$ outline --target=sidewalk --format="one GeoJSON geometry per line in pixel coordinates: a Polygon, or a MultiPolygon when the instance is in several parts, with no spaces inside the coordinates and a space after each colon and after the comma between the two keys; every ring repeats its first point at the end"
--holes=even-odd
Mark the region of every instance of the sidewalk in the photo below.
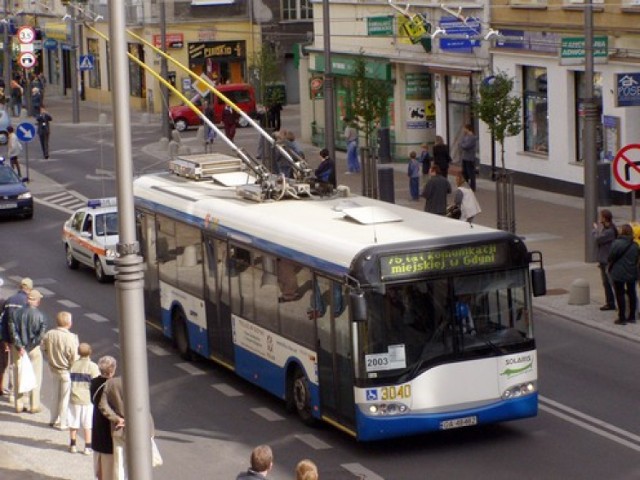
{"type": "MultiPolygon", "coordinates": [[[[614,324],[615,312],[602,312],[598,309],[605,301],[596,264],[584,262],[584,203],[582,199],[516,186],[516,232],[523,237],[529,249],[542,251],[546,273],[548,292],[546,296],[534,299],[534,305],[538,310],[557,315],[574,322],[634,341],[640,341],[640,324],[620,326],[614,324]],[[590,285],[590,303],[586,305],[569,305],[569,291],[575,279],[585,279],[590,285]]],[[[43,412],[36,415],[15,413],[4,397],[0,401],[0,480],[57,479],[81,480],[92,478],[92,458],[67,452],[68,433],[48,428],[49,412],[47,408],[48,392],[43,392],[43,412]]],[[[59,135],[62,129],[79,129],[98,126],[111,130],[112,112],[111,105],[80,102],[80,124],[72,124],[71,98],[59,97],[46,98],[46,105],[53,118],[53,135],[59,135]]],[[[482,177],[478,180],[477,196],[484,211],[475,218],[478,224],[496,227],[496,202],[495,183],[482,177]]],[[[394,171],[395,203],[422,211],[423,202],[410,201],[406,164],[390,164],[394,171]]],[[[346,154],[338,151],[336,160],[339,183],[349,186],[353,194],[361,191],[361,175],[346,175],[346,154]]],[[[299,136],[301,119],[298,105],[285,106],[282,113],[283,127],[299,136]]],[[[255,155],[258,135],[250,129],[238,129],[236,143],[255,155]]],[[[0,298],[15,293],[19,280],[17,272],[0,270],[0,277],[4,278],[5,285],[0,288],[0,298]]],[[[131,112],[131,126],[147,124],[158,125],[158,140],[161,136],[159,115],[131,112]]],[[[36,197],[47,191],[47,178],[32,169],[30,174],[32,191],[36,197]]],[[[183,144],[189,146],[193,153],[203,153],[203,147],[194,130],[181,134],[183,144]]],[[[159,141],[143,147],[144,152],[162,160],[169,160],[166,147],[159,141]]],[[[300,142],[312,168],[318,165],[320,148],[300,142]]],[[[629,221],[631,216],[630,207],[613,206],[614,221],[619,224],[629,221]]],[[[222,141],[217,140],[215,151],[228,151],[222,141]]],[[[28,118],[13,119],[14,126],[28,118]]]]}

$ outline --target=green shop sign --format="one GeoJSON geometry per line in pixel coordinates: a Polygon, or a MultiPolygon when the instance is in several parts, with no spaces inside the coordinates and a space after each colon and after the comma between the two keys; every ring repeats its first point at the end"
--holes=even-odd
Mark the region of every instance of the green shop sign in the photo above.
{"type": "Polygon", "coordinates": [[[431,75],[428,73],[407,73],[405,76],[405,98],[408,100],[419,100],[430,99],[432,98],[431,83],[431,75]]]}
{"type": "MultiPolygon", "coordinates": [[[[368,60],[365,65],[365,74],[367,78],[389,81],[392,81],[391,68],[391,64],[387,62],[368,60]]],[[[331,70],[334,75],[349,76],[355,75],[356,58],[336,55],[331,57],[331,70]]],[[[317,72],[325,72],[325,60],[324,55],[319,54],[315,56],[315,66],[314,70],[317,72]]]]}
{"type": "MultiPolygon", "coordinates": [[[[583,61],[585,57],[585,37],[567,37],[562,39],[560,56],[562,61],[568,60],[570,62],[577,59],[578,63],[583,61]]],[[[602,59],[608,57],[608,36],[595,36],[593,40],[593,50],[594,58],[602,59]]]]}
{"type": "Polygon", "coordinates": [[[380,16],[378,17],[367,17],[367,36],[393,36],[393,16],[380,16]]]}

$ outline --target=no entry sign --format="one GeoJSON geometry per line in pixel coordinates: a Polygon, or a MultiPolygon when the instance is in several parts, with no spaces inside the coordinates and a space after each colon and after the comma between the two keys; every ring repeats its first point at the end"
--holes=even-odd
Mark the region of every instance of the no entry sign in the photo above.
{"type": "Polygon", "coordinates": [[[629,144],[618,151],[614,159],[612,168],[614,176],[618,183],[623,187],[633,190],[640,190],[640,144],[629,144]]]}

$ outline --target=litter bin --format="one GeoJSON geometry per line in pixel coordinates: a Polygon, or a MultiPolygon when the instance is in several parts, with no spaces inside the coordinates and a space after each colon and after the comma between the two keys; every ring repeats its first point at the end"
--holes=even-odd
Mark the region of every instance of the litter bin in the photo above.
{"type": "Polygon", "coordinates": [[[379,163],[391,163],[391,151],[390,128],[380,128],[378,131],[378,153],[379,163]]]}
{"type": "Polygon", "coordinates": [[[609,206],[612,204],[611,193],[611,162],[599,162],[597,165],[597,173],[598,195],[598,202],[600,206],[609,206]]]}
{"type": "Polygon", "coordinates": [[[391,203],[395,203],[394,186],[394,171],[392,167],[378,167],[378,185],[379,199],[391,203]]]}

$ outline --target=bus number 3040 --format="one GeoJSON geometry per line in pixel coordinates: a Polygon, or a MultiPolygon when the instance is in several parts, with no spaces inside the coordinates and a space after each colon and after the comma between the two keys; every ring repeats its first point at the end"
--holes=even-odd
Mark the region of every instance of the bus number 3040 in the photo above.
{"type": "Polygon", "coordinates": [[[384,387],[380,388],[381,394],[381,400],[386,401],[400,399],[407,399],[411,397],[411,385],[405,385],[384,387]]]}

